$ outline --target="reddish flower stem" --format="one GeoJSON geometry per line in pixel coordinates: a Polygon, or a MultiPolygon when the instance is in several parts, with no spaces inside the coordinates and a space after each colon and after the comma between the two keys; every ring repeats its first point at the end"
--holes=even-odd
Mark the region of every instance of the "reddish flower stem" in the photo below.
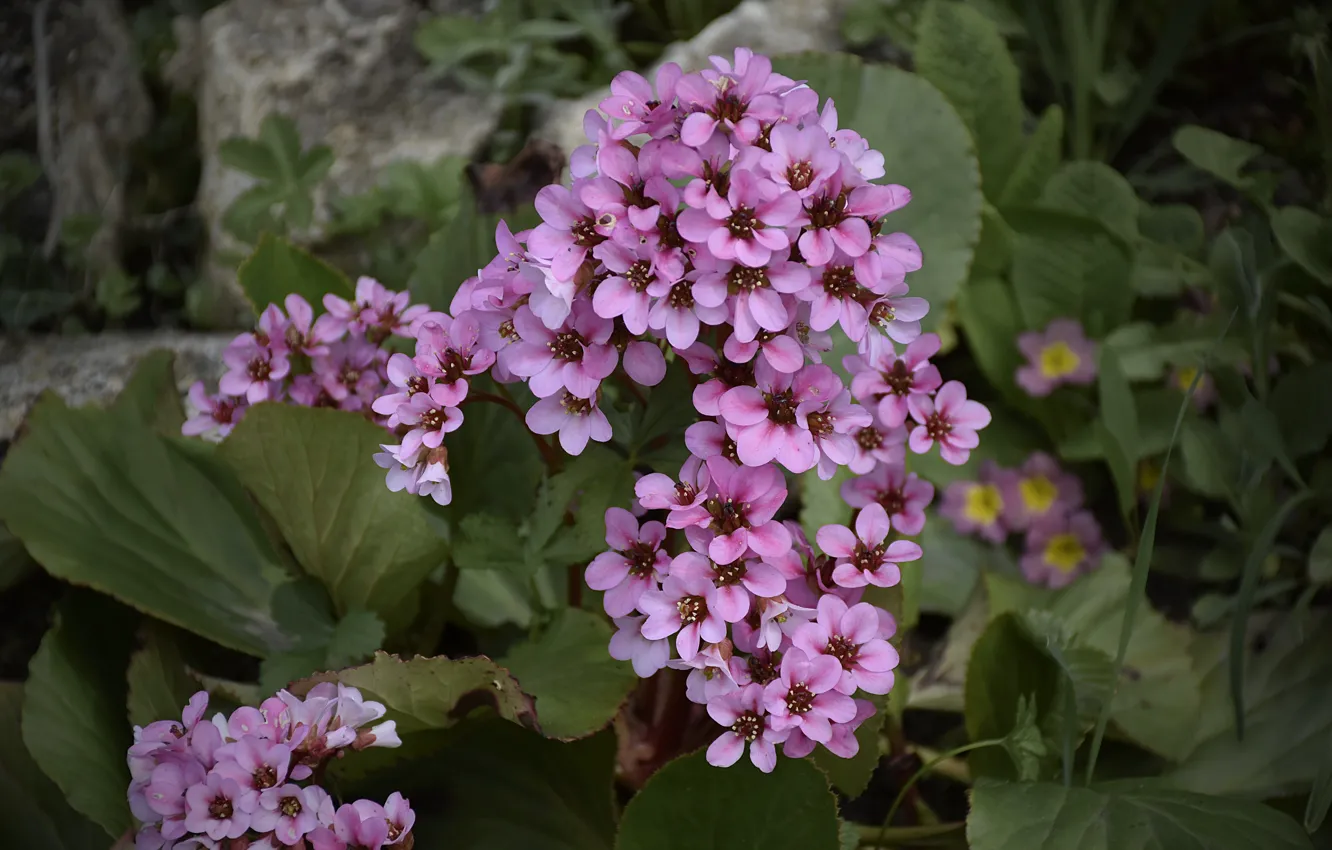
{"type": "Polygon", "coordinates": [[[563,465],[563,459],[559,452],[555,450],[554,446],[532,431],[527,427],[525,413],[513,400],[506,395],[502,395],[480,392],[470,392],[460,405],[464,406],[475,401],[489,402],[497,404],[512,412],[519,420],[536,445],[548,470],[552,474],[559,472],[563,465]]]}

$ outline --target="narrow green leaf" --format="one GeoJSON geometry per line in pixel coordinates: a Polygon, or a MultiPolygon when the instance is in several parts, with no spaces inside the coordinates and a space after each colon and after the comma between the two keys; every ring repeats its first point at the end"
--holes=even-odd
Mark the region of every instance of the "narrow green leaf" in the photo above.
{"type": "Polygon", "coordinates": [[[132,824],[126,793],[130,778],[124,755],[133,739],[125,717],[127,688],[124,672],[129,658],[134,615],[126,609],[89,591],[73,590],[57,607],[53,625],[29,665],[22,716],[22,739],[37,765],[61,788],[69,804],[118,839],[132,824]]]}
{"type": "Polygon", "coordinates": [[[1307,567],[1307,574],[1310,582],[1317,584],[1325,584],[1332,583],[1332,525],[1327,525],[1319,534],[1310,550],[1307,567]]]}
{"type": "Polygon", "coordinates": [[[1137,499],[1136,472],[1140,448],[1138,417],[1134,397],[1127,378],[1113,349],[1102,346],[1099,357],[1098,387],[1104,435],[1110,443],[1106,447],[1106,456],[1118,490],[1121,513],[1128,515],[1137,499]]]}
{"type": "Polygon", "coordinates": [[[1280,378],[1268,400],[1268,406],[1276,418],[1285,445],[1292,457],[1299,458],[1320,451],[1332,436],[1332,363],[1319,361],[1291,371],[1280,378]]]}
{"type": "Polygon", "coordinates": [[[1022,152],[1003,187],[998,203],[1001,208],[1031,204],[1035,202],[1060,165],[1064,135],[1064,115],[1061,107],[1055,104],[1047,107],[1032,133],[1027,139],[1022,152]]]}
{"type": "Polygon", "coordinates": [[[1311,834],[1318,832],[1332,805],[1332,737],[1328,737],[1324,743],[1321,764],[1308,798],[1303,821],[1306,831],[1311,834]]]}
{"type": "Polygon", "coordinates": [[[1282,249],[1303,269],[1325,284],[1332,285],[1332,221],[1309,210],[1294,206],[1287,206],[1276,211],[1271,218],[1273,232],[1282,249]]]}
{"type": "Polygon", "coordinates": [[[615,846],[619,850],[732,850],[739,847],[762,847],[766,850],[803,850],[838,847],[838,824],[836,803],[822,774],[806,760],[779,758],[773,773],[762,774],[745,759],[724,771],[710,765],[701,751],[672,761],[654,775],[625,808],[615,846]]]}
{"type": "Polygon", "coordinates": [[[289,185],[295,184],[299,174],[298,169],[301,151],[301,142],[299,133],[293,120],[286,116],[278,113],[271,113],[262,118],[259,134],[259,141],[266,146],[278,167],[283,182],[289,185]]]}

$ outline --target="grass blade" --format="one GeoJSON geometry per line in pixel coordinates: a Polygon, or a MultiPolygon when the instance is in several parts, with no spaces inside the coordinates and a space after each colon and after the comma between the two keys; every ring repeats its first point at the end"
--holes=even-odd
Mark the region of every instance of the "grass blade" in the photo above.
{"type": "MultiPolygon", "coordinates": [[[[1170,461],[1175,446],[1178,441],[1183,421],[1193,401],[1193,397],[1205,368],[1200,368],[1191,381],[1180,405],[1139,539],[1115,661],[1115,691],[1123,667],[1138,608],[1145,595],[1145,586],[1150,567],[1160,506],[1170,461]]],[[[1101,707],[1095,727],[1085,775],[1085,783],[1090,784],[1107,727],[1114,698],[1113,690],[1101,707]]],[[[1227,334],[1238,313],[1237,308],[1232,313],[1204,360],[1210,361],[1227,334]]]]}

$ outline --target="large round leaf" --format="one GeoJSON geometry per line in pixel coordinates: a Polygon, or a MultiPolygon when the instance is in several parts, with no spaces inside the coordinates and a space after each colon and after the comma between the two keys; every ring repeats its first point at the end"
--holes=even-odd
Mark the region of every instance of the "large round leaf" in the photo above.
{"type": "Polygon", "coordinates": [[[779,72],[808,82],[822,97],[834,99],[839,115],[839,126],[859,131],[885,158],[886,182],[902,184],[914,193],[910,205],[886,219],[885,229],[905,231],[917,240],[924,256],[924,267],[907,278],[914,294],[927,298],[934,308],[924,322],[927,328],[937,327],[945,307],[967,276],[979,237],[982,203],[979,167],[971,137],[962,119],[939,90],[917,75],[886,66],[866,65],[848,54],[807,54],[778,58],[774,64],[779,72]]]}

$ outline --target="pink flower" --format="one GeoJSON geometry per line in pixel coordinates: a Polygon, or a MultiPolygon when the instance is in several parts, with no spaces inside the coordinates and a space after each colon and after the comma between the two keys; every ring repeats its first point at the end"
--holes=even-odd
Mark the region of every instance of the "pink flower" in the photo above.
{"type": "Polygon", "coordinates": [[[976,432],[989,424],[991,419],[989,410],[978,402],[967,399],[965,387],[959,381],[949,381],[941,387],[935,398],[917,394],[908,396],[908,406],[912,417],[918,424],[911,432],[908,443],[912,451],[919,454],[927,453],[935,442],[939,442],[941,457],[950,464],[960,465],[966,462],[972,449],[979,445],[979,438],[976,432]]]}
{"type": "Polygon", "coordinates": [[[758,264],[738,265],[729,261],[716,259],[705,253],[696,258],[698,268],[693,293],[697,303],[711,309],[729,305],[737,341],[750,342],[763,332],[776,333],[783,331],[791,322],[791,312],[783,295],[802,292],[809,285],[809,271],[805,266],[782,259],[768,260],[758,264]]]}
{"type": "MultiPolygon", "coordinates": [[[[856,714],[849,722],[833,724],[831,738],[822,745],[829,751],[842,758],[852,758],[858,753],[860,745],[855,733],[862,724],[876,713],[877,709],[871,701],[863,699],[854,699],[856,714]]],[[[804,735],[801,730],[793,730],[783,746],[783,753],[790,758],[802,758],[810,754],[815,746],[815,742],[804,735]]]]}
{"type": "Polygon", "coordinates": [[[779,596],[785,588],[786,580],[776,568],[759,560],[738,560],[726,565],[715,565],[705,556],[696,552],[683,552],[670,562],[670,573],[684,577],[700,577],[712,582],[716,588],[716,611],[726,623],[736,623],[750,614],[752,597],[767,598],[779,596]]]}
{"type": "Polygon", "coordinates": [[[1034,452],[1019,469],[1002,478],[1003,487],[1004,524],[1010,529],[1022,530],[1049,517],[1079,509],[1082,505],[1084,492],[1077,476],[1062,470],[1054,458],[1043,452],[1034,452]]]}
{"type": "Polygon", "coordinates": [[[624,348],[623,363],[626,374],[637,384],[648,387],[655,386],[664,379],[667,369],[665,358],[657,343],[644,340],[629,342],[624,348]]]}
{"type": "Polygon", "coordinates": [[[844,723],[853,719],[857,708],[851,698],[835,690],[841,678],[842,667],[835,657],[822,655],[811,658],[798,648],[791,648],[782,656],[780,678],[766,685],[763,702],[771,717],[771,723],[776,731],[799,730],[812,741],[827,742],[832,737],[832,723],[844,723]]]}
{"type": "Polygon", "coordinates": [[[284,336],[285,347],[292,353],[316,357],[327,353],[326,344],[337,340],[344,335],[345,329],[335,317],[325,314],[316,320],[311,306],[302,296],[292,292],[283,301],[290,320],[285,329],[284,336]]]}
{"type": "Polygon", "coordinates": [[[659,522],[649,521],[641,526],[629,511],[616,507],[607,508],[605,516],[607,544],[612,550],[595,556],[585,573],[588,586],[595,590],[605,591],[603,604],[607,614],[614,618],[627,616],[635,610],[643,593],[655,589],[669,567],[670,557],[662,548],[667,529],[659,522]]]}
{"type": "Polygon", "coordinates": [[[814,281],[797,296],[810,302],[810,327],[817,331],[825,331],[840,323],[842,329],[851,340],[860,341],[865,335],[869,325],[868,304],[874,300],[873,288],[879,284],[877,279],[865,277],[865,270],[875,268],[872,263],[854,261],[844,253],[838,252],[820,269],[816,269],[814,281]]]}
{"type": "Polygon", "coordinates": [[[1017,346],[1029,362],[1018,368],[1015,377],[1019,386],[1031,396],[1042,397],[1049,395],[1057,387],[1066,384],[1088,385],[1094,381],[1097,373],[1095,344],[1086,338],[1080,323],[1071,319],[1054,319],[1043,332],[1029,332],[1018,336],[1017,346]]]}
{"type": "Polygon", "coordinates": [[[829,136],[819,125],[813,124],[799,128],[789,123],[782,123],[773,127],[769,137],[771,152],[765,153],[757,148],[748,149],[760,152],[759,162],[777,184],[804,197],[814,193],[829,179],[835,175],[840,166],[840,159],[829,143],[829,136]]]}
{"type": "Polygon", "coordinates": [[[619,140],[644,132],[655,136],[674,125],[674,102],[676,82],[684,75],[677,63],[664,63],[656,72],[655,89],[640,75],[631,71],[622,71],[613,78],[610,88],[612,94],[600,102],[599,107],[610,119],[619,121],[612,133],[613,138],[619,140]]]}
{"type": "Polygon", "coordinates": [[[229,370],[219,381],[219,389],[225,395],[244,398],[251,404],[281,398],[282,390],[279,382],[289,374],[290,365],[285,352],[246,339],[249,335],[243,335],[224,350],[223,359],[229,370]]]}
{"type": "Polygon", "coordinates": [[[191,832],[203,833],[215,841],[238,838],[246,832],[250,825],[254,803],[247,800],[239,784],[233,779],[225,778],[217,773],[210,773],[203,783],[191,786],[186,792],[187,811],[183,825],[191,832]]]}
{"type": "Polygon", "coordinates": [[[884,508],[893,528],[900,534],[915,535],[920,533],[925,523],[924,509],[932,502],[935,493],[934,486],[913,473],[907,473],[901,463],[880,465],[867,475],[852,479],[842,484],[841,496],[851,507],[860,509],[876,502],[884,508]]]}
{"type": "Polygon", "coordinates": [[[534,257],[548,261],[555,278],[560,281],[571,281],[591,249],[605,241],[615,226],[614,218],[597,219],[591,208],[577,196],[586,181],[575,181],[573,191],[555,183],[539,190],[535,202],[536,209],[543,221],[528,237],[528,251],[534,257]]]}
{"type": "Polygon", "coordinates": [[[937,368],[928,362],[938,352],[941,344],[938,335],[926,334],[909,343],[900,357],[888,346],[881,348],[867,361],[857,358],[847,364],[848,370],[853,372],[851,391],[856,399],[867,405],[876,405],[879,418],[889,427],[897,427],[905,422],[909,412],[908,399],[913,395],[930,395],[940,387],[941,379],[937,368]]]}
{"type": "Polygon", "coordinates": [[[417,366],[414,360],[406,354],[398,352],[391,355],[387,362],[386,370],[389,383],[401,391],[378,396],[371,404],[371,409],[376,413],[389,417],[387,425],[392,428],[396,428],[400,421],[398,410],[409,403],[413,395],[430,391],[430,383],[417,366]]]}
{"type": "Polygon", "coordinates": [[[892,671],[898,664],[898,652],[884,639],[891,636],[893,632],[883,633],[879,610],[865,601],[851,606],[832,593],[819,599],[817,621],[801,626],[793,635],[793,645],[811,658],[826,655],[835,658],[843,669],[836,690],[851,696],[859,689],[874,694],[887,694],[895,682],[892,671]]]}
{"type": "Polygon", "coordinates": [[[668,575],[661,589],[647,592],[640,599],[639,606],[648,616],[642,627],[641,636],[648,640],[657,640],[676,634],[676,650],[684,661],[690,660],[699,652],[700,642],[717,643],[726,637],[726,624],[718,610],[717,590],[707,577],[695,574],[682,576],[668,575]]]}
{"type": "Polygon", "coordinates": [[[904,463],[908,432],[904,426],[889,429],[873,416],[870,424],[856,429],[852,433],[853,440],[851,457],[845,465],[854,473],[861,475],[871,472],[877,465],[892,464],[900,465],[904,463]]]}
{"type": "Polygon", "coordinates": [[[352,340],[345,342],[338,342],[325,347],[328,353],[314,357],[312,364],[314,374],[324,392],[344,410],[360,410],[370,406],[384,384],[380,375],[382,351],[376,346],[363,340],[352,340]]]}
{"type": "Polygon", "coordinates": [[[753,340],[748,342],[741,342],[737,334],[733,334],[726,338],[723,349],[726,359],[736,363],[746,363],[752,360],[757,353],[761,351],[765,360],[775,371],[788,374],[798,371],[804,363],[804,352],[798,340],[793,334],[759,331],[753,340]]]}
{"type": "Polygon", "coordinates": [[[219,439],[225,437],[244,415],[247,403],[244,397],[234,397],[223,395],[209,396],[206,392],[203,382],[197,381],[189,388],[188,399],[194,413],[183,423],[181,431],[184,436],[196,436],[214,433],[219,439]]]}
{"type": "Polygon", "coordinates": [[[1029,582],[1055,588],[1066,586],[1078,576],[1095,569],[1099,565],[1104,548],[1100,527],[1091,513],[1084,510],[1062,516],[1053,516],[1032,525],[1026,536],[1026,551],[1020,560],[1024,576],[1029,582]]]}
{"type": "Polygon", "coordinates": [[[251,828],[258,832],[273,832],[278,841],[287,846],[294,846],[319,825],[319,811],[325,808],[331,822],[333,814],[332,800],[324,790],[317,786],[301,787],[289,784],[264,790],[259,796],[258,805],[253,814],[251,828]]]}
{"type": "Polygon", "coordinates": [[[206,773],[204,767],[195,760],[182,758],[177,760],[160,763],[153,770],[143,791],[146,805],[155,815],[163,818],[183,815],[186,810],[185,792],[188,788],[204,781],[206,773]]]}
{"type": "Polygon", "coordinates": [[[386,485],[391,492],[406,491],[412,495],[429,496],[440,505],[450,504],[452,495],[451,482],[447,469],[447,452],[444,448],[432,449],[420,448],[413,454],[403,454],[401,446],[381,445],[382,451],[371,457],[377,465],[387,470],[386,485]]]}
{"type": "Polygon", "coordinates": [[[586,302],[579,302],[567,321],[553,332],[540,322],[527,307],[519,308],[514,317],[514,325],[522,341],[507,348],[501,353],[507,357],[506,365],[517,375],[528,378],[528,385],[540,399],[558,394],[563,389],[581,399],[592,399],[602,381],[614,371],[618,358],[615,348],[607,343],[613,328],[613,323],[596,315],[586,302]]]}
{"type": "MultiPolygon", "coordinates": [[[[921,321],[930,309],[927,299],[905,295],[909,289],[904,282],[899,281],[885,287],[869,307],[869,324],[882,334],[901,344],[910,344],[920,336],[921,321]]],[[[861,351],[867,350],[867,340],[861,339],[861,351]]]]}
{"type": "Polygon", "coordinates": [[[724,198],[715,192],[709,194],[704,209],[689,208],[680,213],[677,224],[680,235],[691,242],[706,246],[713,256],[722,260],[737,260],[743,265],[755,268],[767,266],[775,253],[789,249],[790,242],[785,229],[800,214],[800,198],[795,192],[783,191],[775,184],[748,171],[732,173],[728,192],[724,198]]]}
{"type": "Polygon", "coordinates": [[[741,386],[729,390],[719,399],[718,408],[737,444],[739,457],[746,466],[759,466],[776,460],[789,470],[798,473],[812,469],[818,461],[819,453],[811,433],[800,421],[797,410],[807,402],[817,403],[836,398],[841,389],[841,383],[831,368],[825,365],[806,366],[793,375],[776,372],[763,360],[755,365],[756,387],[741,386]]]}
{"type": "Polygon", "coordinates": [[[615,242],[604,242],[593,250],[594,255],[603,262],[611,274],[598,285],[592,300],[593,309],[598,316],[608,319],[622,317],[626,328],[633,334],[640,335],[647,331],[651,301],[649,289],[655,284],[670,286],[678,280],[661,280],[652,259],[644,259],[615,242]]]}
{"type": "Polygon", "coordinates": [[[412,829],[415,823],[415,812],[411,809],[409,800],[403,797],[400,793],[395,791],[385,801],[384,810],[388,824],[388,844],[399,844],[412,829]]]}
{"type": "Polygon", "coordinates": [[[743,754],[747,742],[749,746],[751,762],[763,772],[770,773],[775,768],[776,758],[775,745],[784,742],[790,730],[779,731],[770,725],[765,704],[765,688],[758,684],[750,684],[708,701],[707,710],[712,719],[727,729],[707,748],[707,761],[714,766],[728,767],[736,763],[743,754]]]}
{"type": "Polygon", "coordinates": [[[469,311],[451,319],[444,314],[438,314],[440,321],[425,322],[418,331],[414,364],[422,375],[436,379],[435,385],[443,391],[439,397],[449,406],[458,406],[466,397],[468,390],[467,377],[485,373],[495,361],[495,352],[479,346],[480,324],[475,314],[469,311]]]}
{"type": "Polygon", "coordinates": [[[884,509],[879,503],[872,503],[860,511],[855,521],[855,532],[842,525],[825,525],[817,531],[816,540],[824,553],[837,559],[831,579],[838,585],[849,588],[861,587],[870,584],[881,587],[890,587],[900,582],[899,562],[917,560],[922,556],[921,548],[913,542],[901,540],[890,542],[886,541],[892,526],[884,509]]]}
{"type": "Polygon", "coordinates": [[[399,407],[398,415],[402,423],[412,427],[403,438],[399,458],[413,457],[420,448],[437,449],[442,445],[445,434],[462,426],[463,415],[460,409],[446,405],[443,400],[448,396],[443,388],[436,385],[426,392],[413,395],[407,404],[399,407]]]}
{"type": "Polygon", "coordinates": [[[352,847],[361,847],[367,850],[380,850],[388,842],[389,826],[387,815],[382,806],[366,800],[358,800],[353,803],[342,804],[336,811],[333,824],[333,832],[337,839],[352,847]]]}
{"type": "Polygon", "coordinates": [[[541,399],[529,409],[525,417],[526,424],[534,433],[545,435],[558,433],[560,445],[570,455],[580,455],[589,441],[606,442],[610,440],[612,431],[609,421],[593,401],[581,398],[567,391],[541,399]]]}
{"type": "Polygon", "coordinates": [[[865,409],[853,403],[849,391],[842,390],[834,396],[806,401],[797,406],[797,423],[810,434],[818,454],[817,466],[819,479],[830,480],[839,467],[849,464],[857,453],[856,438],[851,435],[872,424],[872,417],[865,409]]]}
{"type": "Polygon", "coordinates": [[[680,138],[684,144],[696,147],[707,143],[718,130],[733,135],[737,143],[752,143],[759,135],[764,124],[774,122],[781,114],[781,101],[768,91],[772,77],[771,62],[767,57],[749,54],[742,65],[738,58],[734,70],[719,71],[709,70],[680,77],[675,86],[681,107],[691,112],[680,127],[680,138]]]}
{"type": "Polygon", "coordinates": [[[787,491],[781,473],[773,466],[751,467],[735,467],[728,463],[709,462],[708,469],[713,489],[711,497],[700,505],[671,512],[667,522],[668,527],[681,528],[700,525],[717,535],[708,543],[708,556],[718,564],[730,564],[743,556],[748,548],[762,556],[777,556],[790,548],[790,534],[782,524],[772,519],[777,509],[785,500],[787,491]]]}
{"type": "Polygon", "coordinates": [[[219,747],[216,752],[217,763],[213,770],[216,775],[235,781],[248,811],[252,811],[261,791],[280,785],[286,780],[291,762],[291,749],[288,745],[259,737],[254,734],[241,733],[234,742],[219,747]]]}
{"type": "Polygon", "coordinates": [[[609,651],[610,657],[623,661],[630,661],[636,674],[641,678],[648,678],[666,666],[670,656],[670,645],[667,639],[650,640],[644,637],[641,630],[647,616],[620,617],[614,620],[617,630],[610,640],[609,651]]]}

